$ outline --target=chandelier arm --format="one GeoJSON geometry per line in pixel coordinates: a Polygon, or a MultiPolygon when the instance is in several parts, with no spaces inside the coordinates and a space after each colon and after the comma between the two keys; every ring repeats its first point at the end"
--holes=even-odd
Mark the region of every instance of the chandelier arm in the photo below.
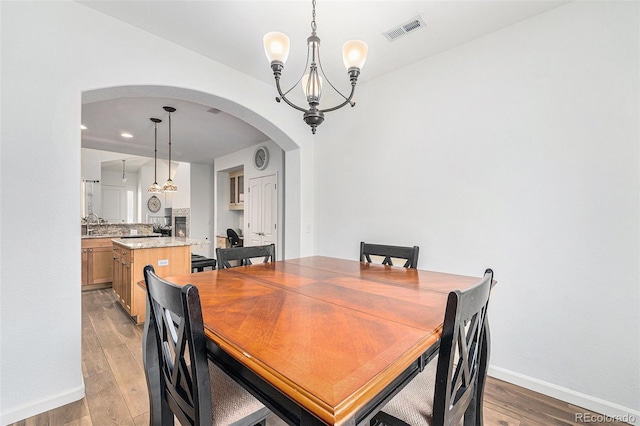
{"type": "Polygon", "coordinates": [[[307,70],[309,62],[309,49],[307,49],[307,56],[305,64],[306,64],[301,76],[291,88],[285,92],[283,93],[285,94],[280,93],[281,97],[284,97],[296,87],[298,86],[305,74],[306,69],[307,70]]]}
{"type": "MultiPolygon", "coordinates": [[[[352,107],[355,106],[355,102],[351,102],[352,97],[353,98],[355,91],[355,84],[352,84],[351,92],[348,98],[345,97],[345,101],[342,103],[334,107],[320,110],[322,113],[334,111],[341,108],[349,103],[352,107]]],[[[345,96],[338,92],[339,93],[344,97],[345,96]]]]}
{"type": "Polygon", "coordinates": [[[307,109],[302,108],[294,104],[286,98],[285,94],[283,94],[283,93],[280,86],[279,79],[277,76],[275,79],[276,83],[276,87],[279,94],[282,100],[283,100],[290,106],[302,112],[307,112],[307,109]]]}
{"type": "MultiPolygon", "coordinates": [[[[325,79],[325,80],[333,89],[333,90],[349,102],[349,100],[353,95],[353,89],[349,98],[348,98],[337,89],[331,82],[327,76],[324,72],[321,61],[319,49],[317,53],[318,57],[318,62],[320,70],[325,79]]],[[[343,104],[339,107],[344,106],[344,104],[343,104]]],[[[350,105],[354,107],[354,104],[350,105]]],[[[336,109],[340,107],[334,108],[336,109]]],[[[322,110],[325,111],[327,110],[322,110]]]]}

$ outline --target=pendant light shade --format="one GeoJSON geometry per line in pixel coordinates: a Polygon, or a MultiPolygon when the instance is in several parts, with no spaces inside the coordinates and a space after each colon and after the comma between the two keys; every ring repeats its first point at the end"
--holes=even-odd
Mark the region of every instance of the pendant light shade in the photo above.
{"type": "Polygon", "coordinates": [[[351,40],[344,43],[343,48],[343,62],[347,70],[354,68],[362,69],[366,61],[368,50],[367,44],[362,41],[358,40],[351,40]]]}
{"type": "Polygon", "coordinates": [[[288,58],[290,47],[290,39],[284,34],[280,32],[268,32],[263,38],[263,43],[266,55],[269,61],[269,62],[278,61],[284,65],[288,58]]]}
{"type": "Polygon", "coordinates": [[[154,124],[154,183],[149,187],[148,192],[151,193],[162,193],[162,188],[157,182],[157,124],[163,120],[156,118],[149,118],[154,124]]]}
{"type": "Polygon", "coordinates": [[[163,185],[162,190],[164,192],[177,192],[178,188],[173,182],[171,178],[171,146],[172,142],[171,137],[171,113],[176,111],[176,109],[168,106],[163,106],[164,110],[168,112],[169,141],[169,175],[167,180],[165,184],[163,185]]]}

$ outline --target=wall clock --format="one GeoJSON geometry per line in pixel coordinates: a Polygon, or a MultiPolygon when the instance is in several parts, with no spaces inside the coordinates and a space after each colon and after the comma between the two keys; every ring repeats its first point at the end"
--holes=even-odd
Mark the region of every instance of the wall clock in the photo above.
{"type": "Polygon", "coordinates": [[[161,202],[159,198],[155,195],[148,199],[148,208],[151,212],[155,213],[159,211],[161,206],[161,202]]]}
{"type": "Polygon", "coordinates": [[[254,165],[258,170],[262,170],[266,168],[268,163],[269,158],[269,154],[267,148],[263,146],[257,148],[254,154],[254,165]]]}

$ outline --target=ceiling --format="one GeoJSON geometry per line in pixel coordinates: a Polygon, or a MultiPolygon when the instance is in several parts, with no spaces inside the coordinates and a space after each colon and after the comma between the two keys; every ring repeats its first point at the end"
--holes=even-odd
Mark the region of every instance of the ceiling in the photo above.
{"type": "MultiPolygon", "coordinates": [[[[321,54],[323,69],[334,85],[345,93],[349,87],[347,74],[342,63],[341,48],[345,41],[355,38],[364,40],[369,45],[369,54],[358,82],[366,82],[459,45],[527,19],[561,5],[567,1],[356,1],[318,0],[316,8],[317,35],[321,38],[321,54]],[[417,17],[423,20],[426,26],[390,42],[382,34],[417,17]]],[[[257,79],[273,84],[273,76],[262,46],[262,36],[269,31],[282,31],[291,38],[291,51],[283,72],[282,85],[287,89],[301,77],[306,57],[306,38],[310,35],[311,1],[292,1],[101,1],[91,0],[77,2],[219,62],[257,79]]],[[[214,158],[266,140],[266,136],[251,126],[223,111],[217,115],[206,111],[214,105],[201,105],[172,99],[125,97],[83,104],[82,121],[89,128],[83,131],[82,146],[97,149],[140,155],[153,155],[153,127],[149,117],[167,118],[161,106],[168,105],[178,108],[172,119],[172,156],[175,160],[210,164],[214,158]],[[125,141],[120,135],[125,130],[135,137],[125,141]]],[[[334,106],[338,98],[324,89],[322,107],[334,106]]],[[[167,130],[163,121],[158,154],[164,156],[167,130]]]]}
{"type": "Polygon", "coordinates": [[[149,118],[157,118],[163,120],[158,125],[158,158],[167,160],[168,156],[168,114],[162,106],[170,106],[177,109],[171,115],[172,160],[194,163],[213,163],[213,159],[268,140],[264,134],[236,117],[219,110],[210,113],[211,107],[187,101],[160,97],[127,97],[84,103],[82,109],[82,124],[88,128],[82,131],[82,147],[153,158],[154,152],[154,124],[149,118]],[[132,138],[122,138],[121,133],[130,133],[132,138]]]}

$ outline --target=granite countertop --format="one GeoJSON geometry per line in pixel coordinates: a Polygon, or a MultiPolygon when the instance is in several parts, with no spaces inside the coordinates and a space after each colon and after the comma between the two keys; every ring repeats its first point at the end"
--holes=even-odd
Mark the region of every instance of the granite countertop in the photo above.
{"type": "Polygon", "coordinates": [[[148,237],[159,237],[163,234],[159,233],[152,233],[148,234],[136,234],[138,235],[125,234],[99,235],[101,234],[95,235],[81,235],[81,239],[93,239],[108,238],[115,239],[113,238],[131,237],[135,237],[133,239],[148,237]]]}
{"type": "Polygon", "coordinates": [[[153,248],[174,247],[198,245],[203,245],[211,243],[207,240],[197,240],[185,238],[171,237],[154,237],[152,238],[116,238],[112,240],[115,243],[130,249],[144,249],[153,248]]]}

